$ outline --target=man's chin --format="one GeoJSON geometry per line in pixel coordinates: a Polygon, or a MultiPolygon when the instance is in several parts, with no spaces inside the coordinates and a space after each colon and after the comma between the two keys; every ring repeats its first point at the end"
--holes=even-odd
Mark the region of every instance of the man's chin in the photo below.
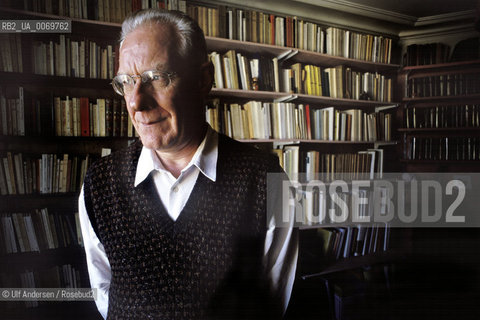
{"type": "Polygon", "coordinates": [[[153,139],[155,140],[140,137],[141,143],[142,141],[143,146],[149,149],[159,151],[167,151],[173,149],[175,149],[177,139],[172,138],[168,139],[153,139]]]}

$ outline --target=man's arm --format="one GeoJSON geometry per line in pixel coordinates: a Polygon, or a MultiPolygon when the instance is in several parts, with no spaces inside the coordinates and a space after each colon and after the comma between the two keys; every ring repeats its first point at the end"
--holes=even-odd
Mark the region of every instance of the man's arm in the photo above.
{"type": "Polygon", "coordinates": [[[276,294],[281,300],[284,314],[286,312],[291,295],[296,272],[298,253],[298,228],[293,228],[294,222],[294,207],[285,208],[289,214],[290,218],[288,224],[281,225],[280,221],[276,221],[281,215],[283,202],[282,199],[282,192],[281,188],[275,188],[274,194],[270,194],[266,197],[273,197],[267,200],[270,204],[268,210],[268,229],[265,241],[264,257],[265,265],[272,287],[276,294]]]}
{"type": "Polygon", "coordinates": [[[109,262],[103,246],[92,227],[85,205],[83,186],[78,201],[79,217],[84,245],[86,254],[87,264],[91,287],[93,288],[97,288],[97,298],[95,302],[99,311],[105,320],[107,316],[108,304],[108,294],[111,278],[111,270],[109,262]]]}

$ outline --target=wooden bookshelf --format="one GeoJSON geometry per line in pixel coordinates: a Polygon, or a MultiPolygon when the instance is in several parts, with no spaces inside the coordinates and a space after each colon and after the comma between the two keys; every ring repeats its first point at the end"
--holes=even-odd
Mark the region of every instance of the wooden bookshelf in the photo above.
{"type": "MultiPolygon", "coordinates": [[[[476,160],[446,160],[436,154],[434,159],[410,159],[414,142],[417,137],[420,144],[429,144],[428,148],[432,148],[432,141],[435,141],[433,146],[434,152],[445,152],[445,145],[439,146],[438,139],[448,139],[449,142],[455,140],[455,144],[448,148],[457,148],[453,152],[462,154],[466,152],[471,154],[465,156],[473,159],[477,158],[476,143],[479,138],[480,128],[475,120],[477,111],[472,108],[480,103],[480,98],[478,82],[473,82],[471,78],[469,84],[476,93],[453,94],[440,96],[431,96],[403,97],[401,109],[404,125],[396,130],[402,135],[404,156],[399,160],[407,171],[437,170],[443,172],[455,171],[464,172],[477,172],[480,168],[480,162],[476,160]],[[417,117],[417,128],[407,127],[406,117],[407,113],[412,127],[413,118],[411,111],[414,107],[419,113],[420,119],[417,117]],[[427,112],[429,107],[433,113],[433,117],[441,118],[449,124],[437,124],[440,126],[435,128],[431,120],[424,119],[432,116],[427,112]],[[419,121],[427,121],[424,123],[418,124],[419,121]]],[[[401,72],[405,75],[405,96],[407,92],[407,87],[410,79],[436,77],[444,75],[452,75],[453,79],[456,79],[455,75],[475,74],[480,72],[480,60],[466,61],[404,67],[401,72]]],[[[465,87],[455,88],[459,91],[466,90],[466,84],[461,84],[465,87]]],[[[458,86],[455,82],[452,86],[458,86]]],[[[464,77],[461,81],[466,81],[464,77]]]]}
{"type": "Polygon", "coordinates": [[[356,69],[354,70],[369,72],[397,72],[401,65],[393,64],[378,63],[367,61],[347,58],[293,48],[283,47],[272,45],[249,42],[211,37],[206,37],[207,45],[210,51],[216,51],[223,52],[229,50],[235,50],[244,53],[249,53],[259,55],[263,55],[275,57],[286,57],[293,62],[301,62],[307,64],[317,64],[326,67],[332,67],[342,65],[356,69]]]}

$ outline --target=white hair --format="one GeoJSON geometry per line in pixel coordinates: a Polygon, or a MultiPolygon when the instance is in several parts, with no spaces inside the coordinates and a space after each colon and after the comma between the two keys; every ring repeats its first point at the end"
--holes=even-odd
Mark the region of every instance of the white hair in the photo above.
{"type": "Polygon", "coordinates": [[[178,46],[175,50],[182,59],[190,65],[199,66],[208,60],[207,48],[203,31],[195,21],[185,14],[179,11],[172,11],[157,9],[146,9],[135,12],[123,21],[120,42],[121,46],[127,35],[139,27],[145,25],[153,23],[172,25],[177,30],[178,46]]]}

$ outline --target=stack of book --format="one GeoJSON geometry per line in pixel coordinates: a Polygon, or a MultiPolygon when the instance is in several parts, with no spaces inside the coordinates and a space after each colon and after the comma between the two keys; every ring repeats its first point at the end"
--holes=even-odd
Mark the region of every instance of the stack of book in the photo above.
{"type": "Polygon", "coordinates": [[[354,256],[362,256],[378,252],[387,251],[389,242],[390,228],[387,224],[374,224],[372,225],[358,225],[334,228],[321,228],[317,230],[318,236],[322,238],[324,246],[323,246],[322,250],[327,258],[331,257],[335,259],[348,258],[354,256]]]}
{"type": "Polygon", "coordinates": [[[256,58],[249,58],[230,49],[224,55],[213,51],[208,55],[215,68],[215,80],[214,87],[219,88],[283,92],[304,94],[344,99],[368,99],[377,101],[388,102],[392,101],[392,80],[378,73],[358,72],[342,65],[328,68],[318,66],[295,63],[289,68],[281,68],[277,58],[260,57],[256,58]]]}
{"type": "Polygon", "coordinates": [[[187,4],[187,13],[198,21],[200,25],[207,35],[243,41],[249,41],[259,43],[290,47],[349,58],[370,61],[378,63],[391,63],[392,39],[380,36],[369,35],[332,27],[325,27],[313,22],[305,21],[296,17],[286,16],[279,16],[269,13],[222,6],[218,6],[219,9],[187,4]]]}
{"type": "Polygon", "coordinates": [[[431,97],[452,96],[456,96],[474,94],[480,94],[480,86],[478,85],[478,81],[480,74],[478,73],[468,73],[448,74],[425,77],[410,78],[407,83],[407,97],[415,98],[420,97],[431,97]]]}
{"type": "Polygon", "coordinates": [[[236,139],[309,139],[329,141],[391,141],[391,129],[392,115],[383,111],[367,113],[360,109],[338,110],[333,107],[315,109],[308,105],[278,102],[273,103],[256,101],[250,101],[242,105],[233,103],[221,103],[219,99],[214,99],[208,104],[206,112],[207,120],[214,129],[236,139]]]}
{"type": "Polygon", "coordinates": [[[2,164],[0,167],[0,195],[42,194],[78,192],[80,189],[88,167],[91,161],[89,156],[82,157],[65,154],[61,155],[51,154],[43,154],[39,156],[26,156],[21,153],[14,154],[7,152],[6,156],[2,158],[2,164]]]}
{"type": "Polygon", "coordinates": [[[431,43],[422,45],[416,44],[412,44],[407,47],[407,51],[404,57],[404,66],[414,66],[435,64],[439,64],[448,62],[449,60],[450,47],[448,45],[440,43],[431,43]]]}
{"type": "Polygon", "coordinates": [[[480,127],[480,105],[466,104],[464,105],[449,105],[447,106],[443,105],[430,107],[416,108],[414,107],[405,109],[405,120],[406,128],[476,128],[480,127]]]}
{"type": "Polygon", "coordinates": [[[19,98],[7,98],[0,87],[0,134],[5,135],[50,136],[97,137],[138,137],[127,111],[124,99],[76,97],[47,95],[39,96],[24,95],[23,87],[18,87],[19,98]]]}
{"type": "Polygon", "coordinates": [[[2,245],[0,249],[1,253],[34,252],[40,252],[45,250],[73,246],[82,246],[83,243],[79,221],[78,214],[53,214],[49,213],[47,208],[38,209],[31,213],[9,213],[1,215],[1,229],[0,233],[3,237],[2,245]]]}
{"type": "Polygon", "coordinates": [[[334,154],[315,151],[301,151],[298,145],[287,145],[273,150],[277,155],[284,170],[290,178],[297,181],[301,180],[307,182],[317,180],[325,182],[329,182],[338,179],[350,181],[354,179],[371,179],[382,178],[383,174],[383,149],[377,148],[371,148],[353,153],[338,153],[334,154]],[[305,174],[304,177],[299,174],[305,174]]]}
{"type": "Polygon", "coordinates": [[[409,160],[428,160],[463,161],[476,161],[480,160],[480,138],[476,137],[470,137],[455,136],[451,137],[436,138],[424,137],[411,137],[408,141],[407,147],[409,160]]]}
{"type": "Polygon", "coordinates": [[[20,34],[12,34],[2,33],[0,36],[0,71],[7,72],[23,72],[22,53],[21,37],[20,34]]]}
{"type": "Polygon", "coordinates": [[[16,93],[14,98],[12,97],[7,97],[6,88],[0,87],[0,133],[3,135],[24,136],[26,134],[25,111],[25,105],[24,92],[23,87],[18,87],[18,96],[16,93]]]}
{"type": "Polygon", "coordinates": [[[104,79],[112,79],[118,67],[116,64],[119,46],[111,43],[100,43],[84,38],[78,39],[63,35],[60,35],[47,41],[33,41],[31,49],[32,57],[33,73],[43,75],[104,79]]]}

